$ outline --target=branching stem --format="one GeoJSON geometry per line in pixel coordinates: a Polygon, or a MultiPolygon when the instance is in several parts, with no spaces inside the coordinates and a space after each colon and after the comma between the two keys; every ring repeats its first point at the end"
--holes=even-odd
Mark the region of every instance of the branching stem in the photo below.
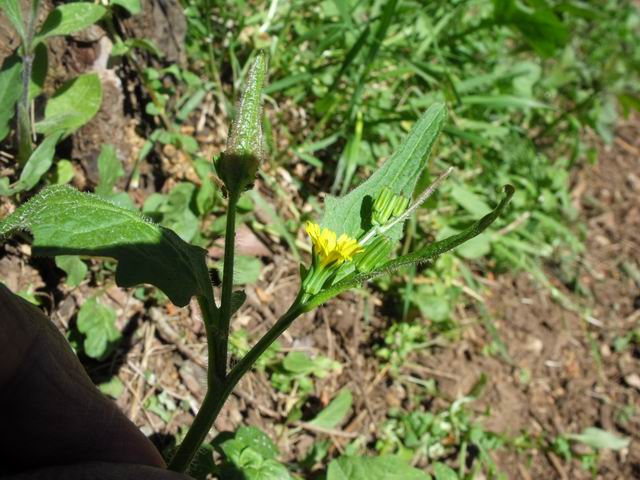
{"type": "Polygon", "coordinates": [[[194,420],[192,425],[169,465],[170,470],[178,472],[185,472],[205,438],[229,396],[242,377],[247,373],[259,358],[276,339],[283,333],[300,314],[306,311],[305,306],[300,301],[300,294],[290,309],[282,316],[229,373],[222,383],[216,386],[210,385],[202,405],[194,420]]]}

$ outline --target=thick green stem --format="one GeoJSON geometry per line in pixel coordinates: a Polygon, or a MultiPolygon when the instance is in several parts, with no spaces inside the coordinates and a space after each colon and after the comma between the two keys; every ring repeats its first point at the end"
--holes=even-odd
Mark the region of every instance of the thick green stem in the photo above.
{"type": "Polygon", "coordinates": [[[231,312],[231,301],[233,289],[234,260],[235,254],[236,207],[240,195],[238,191],[229,191],[228,204],[226,223],[224,258],[221,298],[220,316],[221,334],[218,340],[220,358],[220,362],[216,366],[218,377],[223,379],[226,377],[227,359],[227,348],[229,332],[231,312]]]}
{"type": "Polygon", "coordinates": [[[170,463],[169,469],[178,472],[186,471],[198,449],[203,442],[227,399],[239,381],[251,368],[258,359],[277,338],[284,332],[299,315],[305,311],[304,307],[297,299],[292,306],[270,329],[229,373],[223,383],[217,388],[209,388],[202,405],[195,418],[193,423],[186,436],[170,463]]]}

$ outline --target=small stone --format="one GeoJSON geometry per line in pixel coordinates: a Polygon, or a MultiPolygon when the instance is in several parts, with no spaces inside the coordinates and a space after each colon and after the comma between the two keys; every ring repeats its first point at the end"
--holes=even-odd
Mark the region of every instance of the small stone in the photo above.
{"type": "Polygon", "coordinates": [[[591,454],[593,453],[592,448],[584,444],[578,442],[574,442],[571,446],[571,449],[574,454],[582,456],[591,454]]]}
{"type": "Polygon", "coordinates": [[[542,352],[544,345],[541,339],[534,337],[532,337],[529,341],[526,346],[526,349],[536,355],[538,355],[542,352]]]}
{"type": "Polygon", "coordinates": [[[626,384],[639,390],[640,390],[640,376],[636,373],[632,373],[630,374],[625,376],[624,379],[626,383],[626,384]]]}

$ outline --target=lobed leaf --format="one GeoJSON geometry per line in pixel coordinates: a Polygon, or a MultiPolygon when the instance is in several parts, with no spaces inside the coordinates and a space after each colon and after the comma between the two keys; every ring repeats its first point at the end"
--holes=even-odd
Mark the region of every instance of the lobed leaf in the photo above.
{"type": "Polygon", "coordinates": [[[147,220],[135,211],[120,207],[93,194],[82,193],[68,186],[61,185],[46,188],[6,218],[0,221],[0,239],[22,230],[30,231],[33,235],[34,254],[47,256],[68,255],[100,256],[115,258],[118,262],[116,273],[116,283],[122,287],[131,287],[145,283],[157,286],[178,306],[185,306],[193,295],[206,296],[214,306],[212,291],[205,259],[205,250],[182,241],[176,234],[147,220]]]}

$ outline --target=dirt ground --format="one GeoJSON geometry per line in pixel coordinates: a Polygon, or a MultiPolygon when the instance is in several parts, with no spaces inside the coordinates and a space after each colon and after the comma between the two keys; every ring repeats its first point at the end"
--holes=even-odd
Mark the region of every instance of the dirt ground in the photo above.
{"type": "MultiPolygon", "coordinates": [[[[485,424],[491,430],[514,435],[521,431],[551,434],[578,433],[587,427],[596,426],[634,439],[628,449],[617,453],[605,451],[601,454],[598,479],[640,478],[640,423],[636,412],[629,420],[622,413],[626,407],[637,408],[640,400],[637,372],[640,351],[630,348],[616,354],[613,341],[637,327],[640,319],[640,282],[625,272],[640,262],[640,122],[636,120],[619,126],[615,144],[609,148],[601,147],[597,166],[586,165],[575,174],[573,197],[587,226],[586,249],[577,263],[578,281],[584,293],[580,296],[571,293],[558,279],[551,276],[554,286],[578,303],[589,307],[590,314],[579,315],[553,300],[548,289],[542,287],[526,274],[500,276],[491,286],[487,306],[499,336],[508,351],[509,360],[483,355],[482,346],[495,339],[481,326],[468,328],[464,340],[451,349],[428,356],[425,363],[430,367],[456,373],[460,377],[454,381],[444,380],[441,385],[453,393],[463,393],[484,373],[489,377],[489,386],[475,406],[479,408],[489,407],[491,413],[485,424]],[[522,380],[522,372],[527,372],[527,381],[522,380]]],[[[512,453],[498,455],[497,462],[509,478],[535,479],[546,478],[578,479],[591,477],[577,462],[567,465],[550,452],[542,456],[539,451],[518,456],[512,453]]]]}

